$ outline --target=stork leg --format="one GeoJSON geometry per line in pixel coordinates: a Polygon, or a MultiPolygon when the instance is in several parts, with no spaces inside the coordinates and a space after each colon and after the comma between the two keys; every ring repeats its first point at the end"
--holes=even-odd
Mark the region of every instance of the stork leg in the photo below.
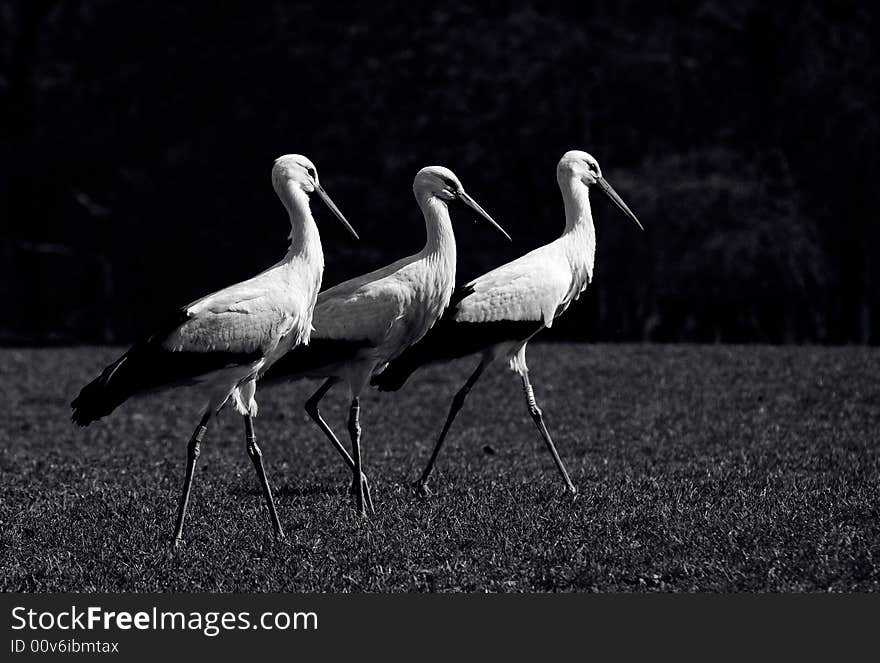
{"type": "Polygon", "coordinates": [[[490,362],[490,358],[484,357],[463,386],[454,397],[444,426],[436,443],[429,461],[416,485],[417,492],[424,497],[429,494],[427,483],[440,450],[447,434],[457,414],[463,405],[468,394],[483,373],[490,362]]]}
{"type": "Polygon", "coordinates": [[[528,377],[528,373],[526,370],[522,375],[523,388],[530,413],[547,446],[562,477],[565,483],[567,490],[573,495],[577,493],[577,489],[573,484],[552,440],[543,420],[542,411],[536,402],[531,384],[528,377]]]}
{"type": "MultiPolygon", "coordinates": [[[[307,413],[318,426],[340,454],[350,469],[354,470],[354,462],[351,456],[335,435],[320,413],[319,404],[322,399],[339,380],[335,378],[329,378],[307,401],[305,407],[307,413]]],[[[363,484],[367,505],[371,513],[375,512],[368,482],[366,476],[361,473],[361,480],[363,484]]],[[[357,490],[357,483],[356,479],[352,481],[351,492],[354,496],[357,490]]]]}
{"type": "Polygon", "coordinates": [[[361,429],[359,421],[360,408],[359,401],[359,397],[355,396],[351,402],[349,421],[349,432],[352,440],[353,470],[353,479],[357,486],[355,494],[357,512],[362,516],[367,516],[366,512],[364,498],[364,483],[360,480],[363,476],[362,469],[360,446],[361,429]]]}
{"type": "Polygon", "coordinates": [[[208,410],[203,416],[190,441],[187,448],[187,466],[184,479],[183,491],[180,499],[174,535],[174,548],[177,549],[182,540],[183,527],[188,505],[193,477],[196,463],[200,455],[200,444],[207,430],[207,425],[211,417],[211,410],[208,410]]]}
{"type": "Polygon", "coordinates": [[[249,415],[245,415],[244,419],[246,438],[246,449],[256,471],[267,506],[276,539],[282,539],[285,537],[276,509],[272,493],[262,461],[262,454],[261,450],[257,444],[253,423],[253,418],[249,415]]]}

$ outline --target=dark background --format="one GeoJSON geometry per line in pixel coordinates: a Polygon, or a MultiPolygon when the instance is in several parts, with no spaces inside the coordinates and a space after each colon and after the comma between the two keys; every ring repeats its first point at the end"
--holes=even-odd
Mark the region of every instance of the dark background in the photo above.
{"type": "Polygon", "coordinates": [[[422,247],[424,227],[411,193],[412,176],[423,165],[440,164],[453,168],[469,190],[514,236],[507,246],[463,210],[456,213],[460,282],[556,237],[564,223],[554,164],[568,148],[589,150],[648,230],[641,234],[599,194],[592,197],[599,241],[594,286],[554,329],[551,337],[598,340],[872,343],[880,341],[880,235],[878,223],[877,11],[871,2],[627,2],[309,3],[160,3],[130,0],[0,1],[0,340],[6,344],[124,342],[146,331],[161,311],[255,273],[284,255],[288,228],[284,210],[272,191],[269,175],[274,157],[293,151],[312,157],[330,194],[363,236],[356,244],[321,206],[315,205],[326,254],[325,286],[387,263],[422,247]]]}

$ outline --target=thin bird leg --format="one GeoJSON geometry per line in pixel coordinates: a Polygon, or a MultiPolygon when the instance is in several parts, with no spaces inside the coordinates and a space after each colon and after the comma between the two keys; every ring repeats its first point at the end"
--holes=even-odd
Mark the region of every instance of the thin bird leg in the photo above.
{"type": "Polygon", "coordinates": [[[353,467],[353,476],[354,480],[357,484],[357,489],[355,493],[357,511],[362,516],[366,516],[363,485],[359,478],[363,476],[362,469],[360,446],[361,429],[359,421],[360,408],[359,399],[356,395],[351,402],[349,421],[349,431],[352,443],[353,467]]]}
{"type": "Polygon", "coordinates": [[[542,411],[536,402],[531,384],[528,377],[528,373],[524,372],[522,376],[523,389],[525,394],[528,407],[531,415],[547,446],[566,485],[567,490],[573,495],[577,493],[577,489],[573,484],[544,423],[542,415],[542,411]]]}
{"type": "Polygon", "coordinates": [[[416,485],[416,490],[420,495],[425,496],[429,494],[427,483],[440,450],[447,434],[457,414],[463,405],[468,394],[480,377],[489,363],[488,358],[483,358],[461,389],[457,392],[453,399],[445,424],[436,443],[429,461],[416,485]]]}
{"type": "Polygon", "coordinates": [[[285,536],[276,510],[272,493],[262,461],[262,452],[257,443],[253,423],[253,418],[249,415],[245,415],[244,420],[246,439],[246,449],[256,471],[267,506],[272,523],[275,536],[278,539],[284,539],[285,536]]]}
{"type": "Polygon", "coordinates": [[[207,425],[211,417],[211,412],[210,410],[204,414],[187,447],[187,466],[185,476],[183,491],[180,499],[174,537],[174,548],[176,549],[182,540],[183,526],[188,505],[193,477],[196,463],[200,455],[200,444],[207,430],[207,425]]]}
{"type": "MultiPolygon", "coordinates": [[[[351,456],[321,415],[319,409],[319,402],[339,380],[335,378],[329,378],[306,402],[305,409],[309,416],[318,426],[340,454],[350,469],[354,469],[354,462],[351,456]]],[[[371,513],[375,513],[368,482],[365,475],[361,475],[364,487],[366,500],[371,513]]],[[[350,487],[353,495],[357,489],[355,479],[350,487]]]]}

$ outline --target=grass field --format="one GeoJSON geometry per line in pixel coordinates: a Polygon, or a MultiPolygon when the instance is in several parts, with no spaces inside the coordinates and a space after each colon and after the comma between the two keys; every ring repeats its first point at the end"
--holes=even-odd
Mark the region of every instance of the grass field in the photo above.
{"type": "MultiPolygon", "coordinates": [[[[524,405],[517,378],[500,365],[488,373],[465,406],[441,456],[428,500],[416,499],[408,487],[426,460],[452,395],[469,371],[472,359],[426,370],[395,395],[370,394],[363,400],[364,452],[378,513],[366,523],[354,516],[347,493],[349,474],[301,408],[316,383],[299,383],[261,392],[257,429],[289,543],[275,544],[244,444],[240,417],[225,411],[209,432],[198,467],[184,545],[175,557],[166,555],[184,467],[185,446],[198,415],[191,392],[180,390],[127,403],[110,418],[81,431],[69,423],[68,402],[81,385],[119,353],[113,349],[0,350],[0,387],[6,412],[0,434],[0,589],[8,591],[655,591],[732,590],[843,591],[880,589],[880,351],[873,349],[592,345],[548,344],[530,348],[533,381],[548,423],[581,495],[569,499],[524,405]]],[[[343,434],[347,405],[341,392],[326,398],[325,416],[343,434]]]]}

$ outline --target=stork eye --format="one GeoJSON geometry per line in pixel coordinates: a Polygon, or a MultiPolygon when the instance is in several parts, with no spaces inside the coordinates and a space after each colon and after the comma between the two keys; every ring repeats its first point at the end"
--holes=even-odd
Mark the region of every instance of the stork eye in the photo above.
{"type": "Polygon", "coordinates": [[[449,178],[444,177],[443,180],[445,187],[444,191],[450,198],[454,198],[458,196],[461,190],[459,186],[453,181],[449,178]]]}
{"type": "Polygon", "coordinates": [[[316,171],[314,167],[307,167],[307,172],[313,179],[317,179],[317,175],[316,171]]]}

